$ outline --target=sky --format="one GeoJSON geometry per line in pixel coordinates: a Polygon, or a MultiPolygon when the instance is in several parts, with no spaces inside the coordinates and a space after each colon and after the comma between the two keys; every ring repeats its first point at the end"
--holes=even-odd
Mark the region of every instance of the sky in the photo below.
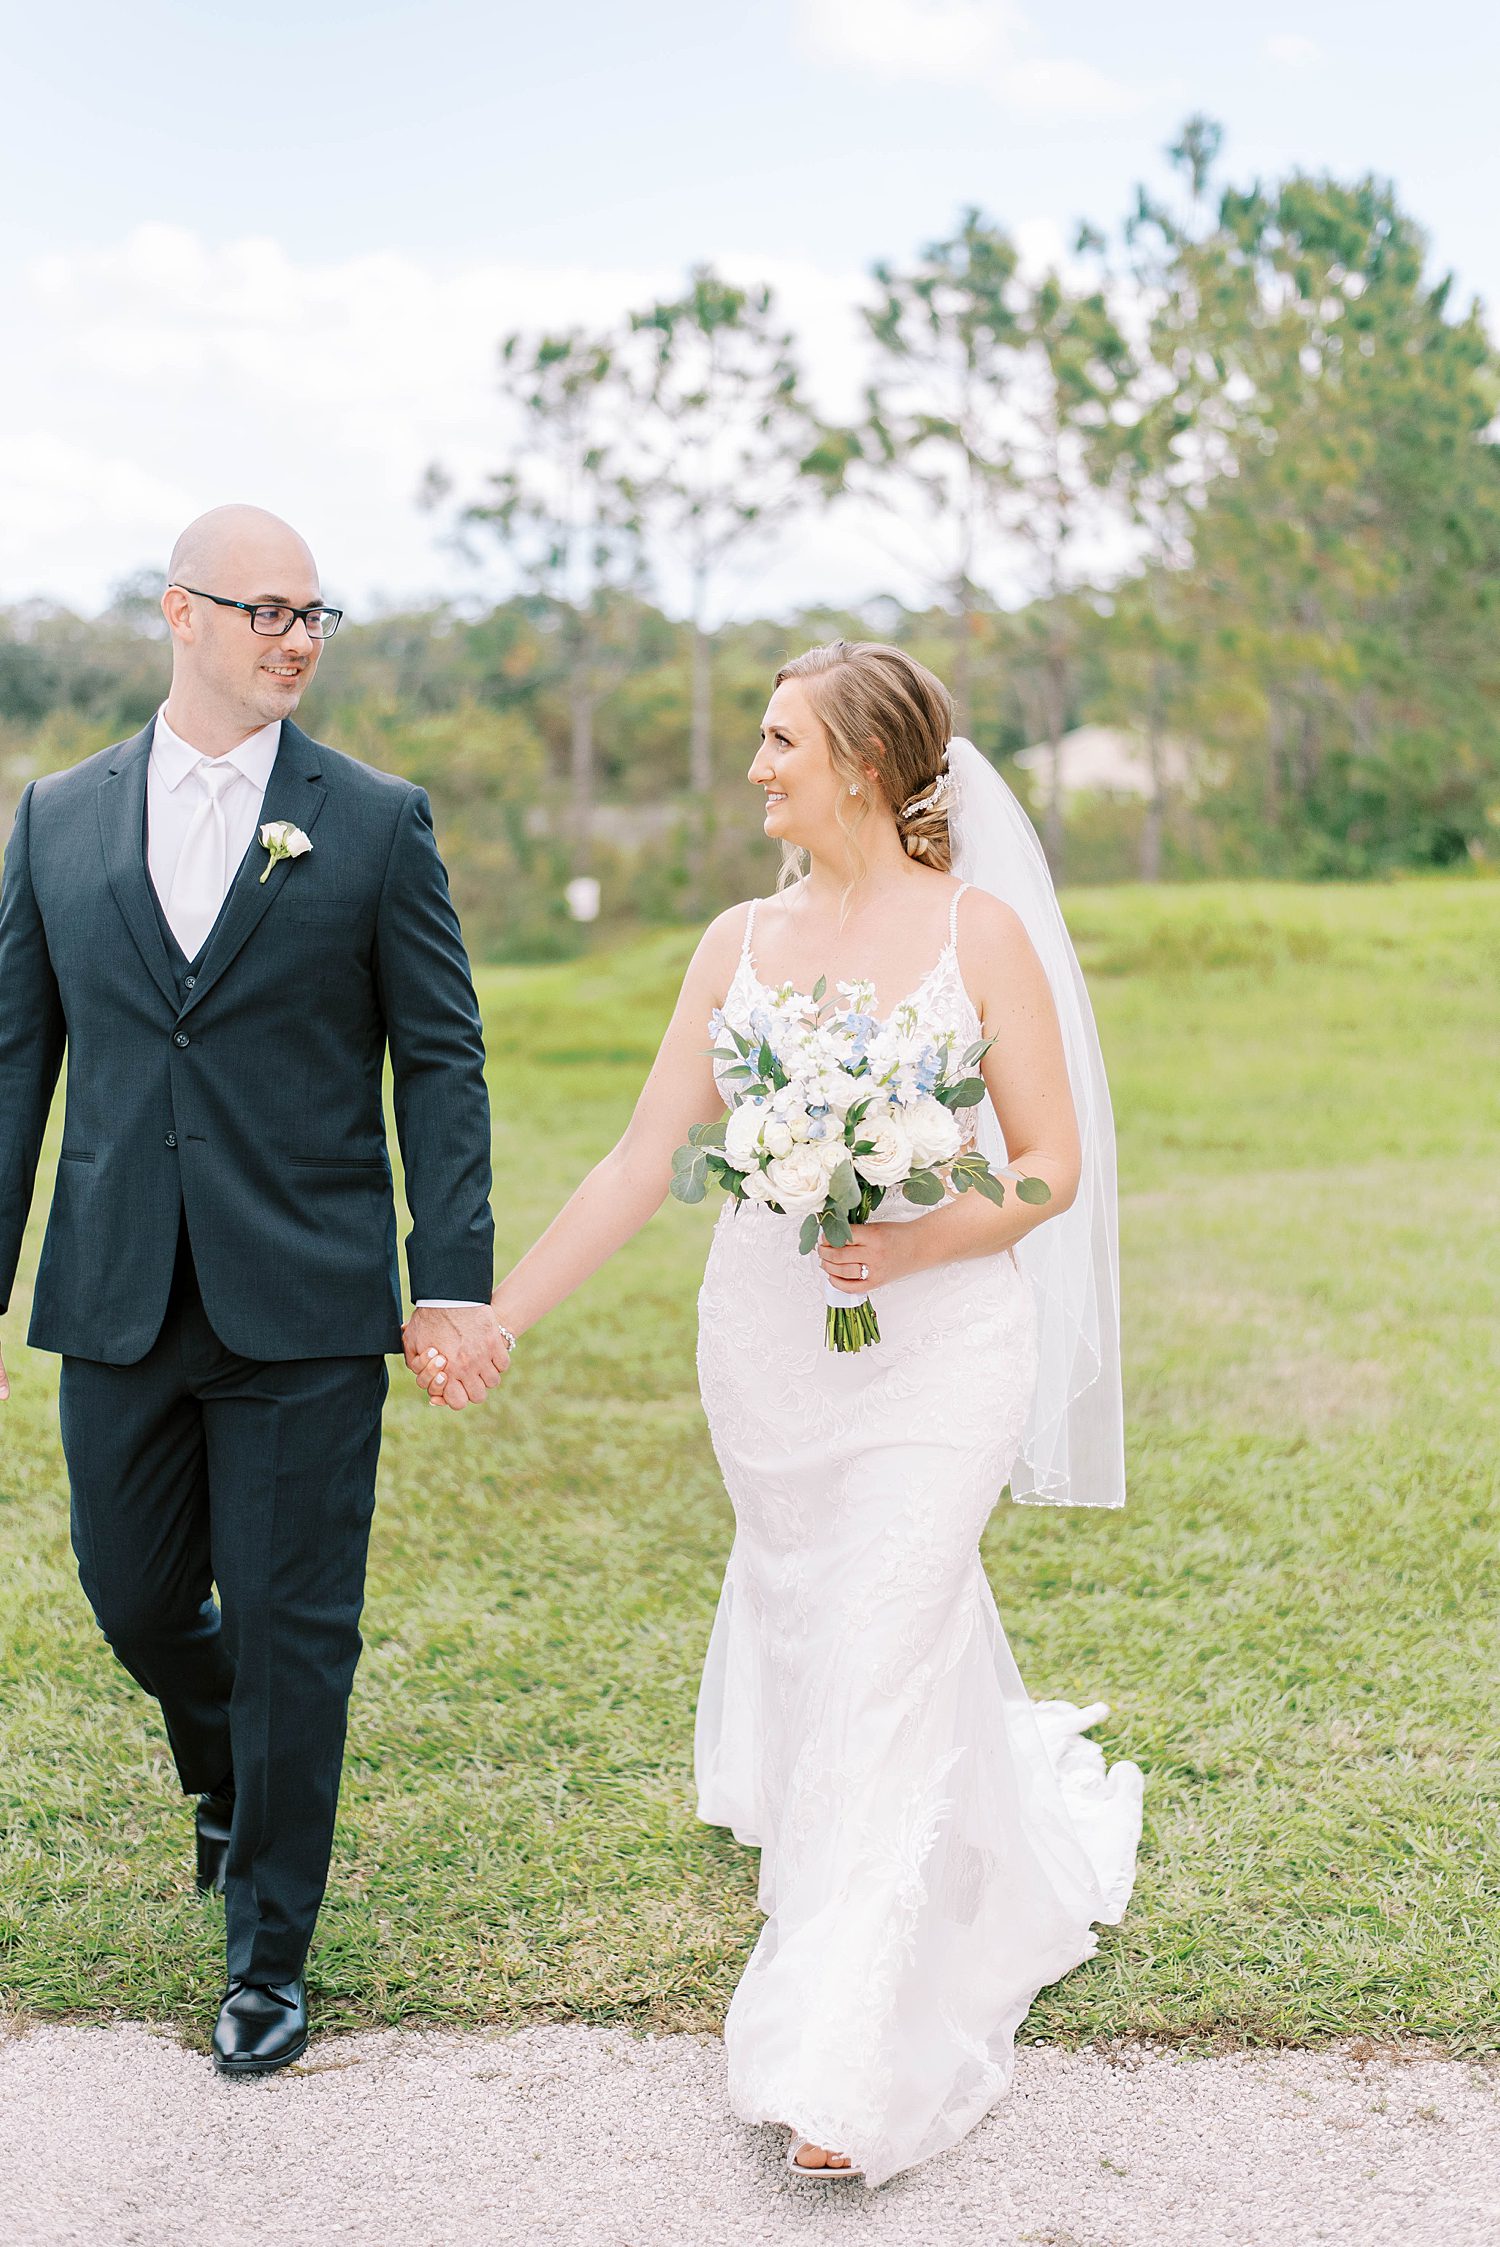
{"type": "MultiPolygon", "coordinates": [[[[509,329],[601,322],[674,289],[694,261],[771,284],[801,338],[813,394],[829,414],[854,406],[863,368],[857,312],[872,260],[910,258],[972,202],[1012,229],[1033,260],[1063,254],[1079,217],[1117,227],[1139,181],[1164,184],[1163,149],[1193,110],[1225,125],[1224,172],[1241,183],[1294,167],[1391,177],[1463,294],[1500,305],[1494,88],[1500,83],[1500,11],[1458,0],[1414,8],[1370,0],[1233,9],[1078,0],[1065,11],[998,0],[559,1],[520,9],[506,0],[327,0],[307,11],[152,0],[23,10],[12,0],[0,49],[0,252],[9,284],[0,316],[0,601],[42,596],[90,610],[129,573],[161,564],[182,522],[223,498],[252,499],[294,519],[318,551],[326,593],[352,609],[504,589],[450,552],[416,491],[435,460],[472,489],[506,444],[492,378],[496,340],[509,329]]],[[[896,525],[882,541],[835,515],[774,533],[722,598],[741,611],[916,590],[896,525]]]]}

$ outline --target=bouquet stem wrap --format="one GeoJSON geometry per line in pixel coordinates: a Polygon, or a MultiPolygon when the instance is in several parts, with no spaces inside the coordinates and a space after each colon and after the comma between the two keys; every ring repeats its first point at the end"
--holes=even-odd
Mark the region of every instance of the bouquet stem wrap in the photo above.
{"type": "Polygon", "coordinates": [[[881,1340],[878,1321],[868,1290],[857,1296],[837,1287],[824,1274],[823,1283],[825,1306],[825,1341],[828,1348],[840,1353],[854,1352],[881,1340]]]}

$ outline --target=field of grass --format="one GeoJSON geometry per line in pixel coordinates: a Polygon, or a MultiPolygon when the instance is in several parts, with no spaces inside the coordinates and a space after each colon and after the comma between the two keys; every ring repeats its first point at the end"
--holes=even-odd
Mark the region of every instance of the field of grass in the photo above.
{"type": "MultiPolygon", "coordinates": [[[[1097,1738],[1145,1767],[1148,1816],[1135,1902],[1093,1961],[1039,2000],[1025,2033],[1060,2042],[1145,2033],[1195,2043],[1418,2033],[1463,2050],[1494,2049],[1500,2013],[1500,1881],[1497,1877],[1497,1457],[1500,1453],[1500,885],[1441,880],[1353,889],[1246,886],[1079,893],[1068,902],[1111,1069],[1120,1135],[1130,1502],[1121,1515],[1002,1507],[985,1548],[1003,1619],[1033,1693],[1112,1702],[1097,1738]]],[[[391,1402],[335,1870],[311,1965],[321,2021],[501,2022],[534,2015],[715,2028],[756,1927],[753,1857],[693,1818],[689,1760],[694,1691],[731,1526],[694,1394],[693,1306],[709,1213],[671,1206],[589,1289],[525,1342],[504,1397],[459,1418],[429,1412],[401,1376],[391,1402]]],[[[36,2014],[117,2012],[202,2026],[220,1989],[219,1917],[191,1892],[187,1819],[154,1714],[98,1640],[72,1571],[50,1361],[19,1346],[39,1224],[5,1333],[16,1396],[0,1424],[0,2000],[36,2014]]],[[[666,1015],[689,940],[667,933],[580,965],[486,973],[501,1253],[518,1249],[619,1127],[666,1015]]]]}

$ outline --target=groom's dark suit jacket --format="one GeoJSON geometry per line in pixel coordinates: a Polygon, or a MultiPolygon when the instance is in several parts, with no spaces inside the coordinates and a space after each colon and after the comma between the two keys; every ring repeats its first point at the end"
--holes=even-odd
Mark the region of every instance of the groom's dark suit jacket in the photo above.
{"type": "Polygon", "coordinates": [[[400,1349],[396,1225],[381,1103],[387,1044],[413,1225],[407,1248],[412,1296],[486,1300],[493,1284],[488,1111],[480,1014],[423,791],[319,744],[286,722],[260,819],[292,821],[312,838],[312,853],[274,867],[254,840],[193,973],[172,962],[146,873],[144,805],[153,722],[136,738],[29,786],[19,808],[0,893],[0,1310],[9,1302],[47,1115],[65,1050],[68,1062],[64,1143],[36,1289],[30,1342],[51,1352],[122,1365],[142,1359],[162,1326],[184,1214],[203,1304],[228,1349],[261,1361],[378,1354],[400,1349]]]}

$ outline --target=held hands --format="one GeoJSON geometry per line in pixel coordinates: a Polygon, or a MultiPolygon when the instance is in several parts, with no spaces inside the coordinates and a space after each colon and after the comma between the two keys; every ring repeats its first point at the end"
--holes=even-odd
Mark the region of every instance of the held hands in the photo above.
{"type": "Polygon", "coordinates": [[[478,1402],[500,1382],[510,1363],[510,1351],[492,1307],[485,1305],[445,1307],[422,1306],[413,1310],[402,1331],[405,1362],[435,1407],[445,1405],[456,1411],[478,1402]]]}

